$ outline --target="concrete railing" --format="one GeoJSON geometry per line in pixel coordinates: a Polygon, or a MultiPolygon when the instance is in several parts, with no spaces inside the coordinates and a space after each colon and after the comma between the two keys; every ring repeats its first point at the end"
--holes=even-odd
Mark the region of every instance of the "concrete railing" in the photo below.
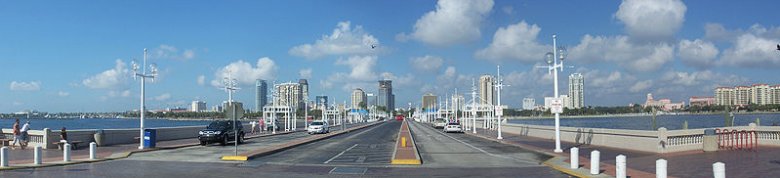
{"type": "MultiPolygon", "coordinates": [[[[205,124],[204,126],[192,126],[168,127],[148,128],[151,129],[156,129],[157,141],[165,141],[192,138],[196,138],[198,135],[198,131],[205,128],[205,124]]],[[[129,129],[103,129],[102,142],[101,146],[105,146],[123,144],[138,143],[139,132],[138,128],[131,128],[129,129]]],[[[53,131],[47,128],[43,130],[31,130],[27,132],[30,138],[28,147],[33,148],[36,146],[40,146],[46,149],[56,149],[57,145],[52,143],[60,141],[60,130],[53,131]]],[[[98,129],[80,129],[76,130],[67,130],[68,140],[73,141],[79,141],[86,143],[95,142],[95,133],[97,133],[98,129]]],[[[11,129],[2,129],[5,138],[12,139],[13,137],[11,129]]],[[[243,124],[245,133],[249,133],[251,129],[249,124],[243,124]]]]}
{"type": "MultiPolygon", "coordinates": [[[[703,142],[704,129],[672,130],[668,130],[661,128],[655,131],[643,130],[633,130],[594,128],[560,127],[561,133],[561,140],[567,142],[572,142],[578,145],[592,145],[610,147],[640,151],[658,153],[666,153],[698,150],[702,150],[703,142]]],[[[503,124],[503,132],[546,139],[554,139],[555,131],[553,126],[548,126],[517,124],[503,124]]],[[[735,127],[724,127],[730,130],[736,129],[749,131],[754,130],[758,133],[759,145],[763,145],[780,146],[780,127],[756,126],[739,126],[735,127]]]]}

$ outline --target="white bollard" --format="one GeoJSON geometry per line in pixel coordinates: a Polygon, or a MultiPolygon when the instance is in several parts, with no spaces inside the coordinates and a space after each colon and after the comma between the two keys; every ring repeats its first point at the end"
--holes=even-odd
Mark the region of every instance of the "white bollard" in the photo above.
{"type": "Polygon", "coordinates": [[[626,178],[626,168],[627,160],[626,156],[621,154],[616,157],[616,178],[626,178]]]}
{"type": "Polygon", "coordinates": [[[713,172],[714,178],[724,178],[726,177],[725,168],[725,164],[721,162],[717,162],[713,164],[713,172]]]}
{"type": "Polygon", "coordinates": [[[578,157],[579,159],[579,155],[578,151],[579,151],[577,147],[572,147],[571,149],[570,147],[570,152],[571,156],[570,161],[570,168],[573,169],[578,169],[579,167],[579,162],[578,157]]]}
{"type": "Polygon", "coordinates": [[[63,146],[63,161],[66,162],[70,162],[71,160],[70,158],[71,154],[70,156],[71,150],[71,145],[66,143],[63,146]]]}
{"type": "Polygon", "coordinates": [[[656,178],[666,178],[667,176],[667,160],[663,159],[658,159],[656,162],[656,178]]]}
{"type": "Polygon", "coordinates": [[[90,160],[95,160],[96,158],[96,144],[95,142],[91,142],[90,145],[90,160]]]}
{"type": "Polygon", "coordinates": [[[10,157],[9,156],[9,152],[7,147],[4,147],[0,148],[0,167],[8,167],[9,165],[9,161],[10,157]]]}
{"type": "Polygon", "coordinates": [[[34,149],[34,164],[37,165],[41,165],[42,163],[42,147],[40,146],[36,146],[34,149]]]}
{"type": "Polygon", "coordinates": [[[597,150],[595,150],[591,152],[591,159],[590,157],[591,163],[590,168],[590,172],[592,175],[596,175],[600,173],[600,169],[599,165],[600,161],[600,152],[597,150]]]}

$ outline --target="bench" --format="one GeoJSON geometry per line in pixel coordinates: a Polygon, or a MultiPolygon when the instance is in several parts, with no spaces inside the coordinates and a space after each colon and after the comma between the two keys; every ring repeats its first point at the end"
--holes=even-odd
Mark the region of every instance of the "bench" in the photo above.
{"type": "Polygon", "coordinates": [[[9,139],[3,138],[5,139],[0,139],[0,142],[2,142],[2,146],[10,146],[10,142],[14,141],[12,140],[14,139],[9,139]]]}
{"type": "MultiPolygon", "coordinates": [[[[78,145],[84,142],[80,141],[68,141],[67,143],[71,145],[72,145],[72,149],[78,149],[78,145]]],[[[58,145],[58,149],[61,150],[63,149],[65,142],[53,142],[53,144],[57,144],[58,145]]]]}

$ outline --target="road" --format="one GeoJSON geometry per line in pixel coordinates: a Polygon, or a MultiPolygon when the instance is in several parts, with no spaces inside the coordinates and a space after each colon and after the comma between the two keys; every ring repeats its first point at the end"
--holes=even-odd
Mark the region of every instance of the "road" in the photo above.
{"type": "MultiPolygon", "coordinates": [[[[33,169],[25,169],[0,172],[0,177],[569,177],[561,173],[539,164],[546,156],[463,134],[445,134],[421,124],[410,124],[425,164],[418,166],[399,166],[390,164],[394,144],[401,123],[397,121],[388,121],[367,128],[354,131],[317,142],[307,144],[245,162],[223,162],[215,158],[226,153],[232,153],[232,147],[210,146],[204,147],[198,146],[172,150],[166,150],[135,155],[130,158],[103,162],[33,169]]],[[[264,139],[253,140],[245,145],[255,147],[270,146],[288,139],[306,137],[305,133],[295,133],[286,135],[274,136],[264,139]]]]}

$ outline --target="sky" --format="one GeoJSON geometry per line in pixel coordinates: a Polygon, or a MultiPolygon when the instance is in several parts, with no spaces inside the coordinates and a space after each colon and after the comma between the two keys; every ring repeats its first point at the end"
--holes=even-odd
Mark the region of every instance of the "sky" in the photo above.
{"type": "Polygon", "coordinates": [[[147,62],[158,66],[160,75],[146,86],[147,108],[187,107],[194,100],[206,101],[210,107],[227,99],[227,93],[220,89],[222,77],[229,75],[237,79],[241,88],[233,97],[254,107],[254,81],[259,78],[278,83],[309,79],[311,97],[325,94],[338,103],[348,102],[351,91],[357,87],[376,94],[379,79],[393,79],[396,106],[419,105],[423,93],[442,95],[469,92],[473,80],[484,74],[496,75],[496,66],[501,65],[501,75],[507,85],[502,92],[502,103],[518,109],[524,98],[535,98],[538,104],[543,104],[543,97],[552,95],[552,76],[542,68],[545,54],[552,50],[552,35],[557,35],[557,45],[567,47],[566,68],[558,74],[562,93],[567,93],[567,76],[577,71],[585,76],[585,106],[619,106],[643,102],[647,93],[676,102],[686,101],[692,96],[712,96],[716,86],[750,85],[756,83],[779,84],[780,53],[775,45],[780,42],[780,29],[776,11],[780,1],[723,1],[637,0],[611,1],[502,1],[429,0],[373,1],[351,0],[316,1],[142,1],[48,1],[0,2],[0,114],[33,109],[48,112],[97,112],[134,110],[138,108],[140,96],[140,81],[133,79],[132,61],[143,63],[143,49],[148,48],[147,62]]]}

